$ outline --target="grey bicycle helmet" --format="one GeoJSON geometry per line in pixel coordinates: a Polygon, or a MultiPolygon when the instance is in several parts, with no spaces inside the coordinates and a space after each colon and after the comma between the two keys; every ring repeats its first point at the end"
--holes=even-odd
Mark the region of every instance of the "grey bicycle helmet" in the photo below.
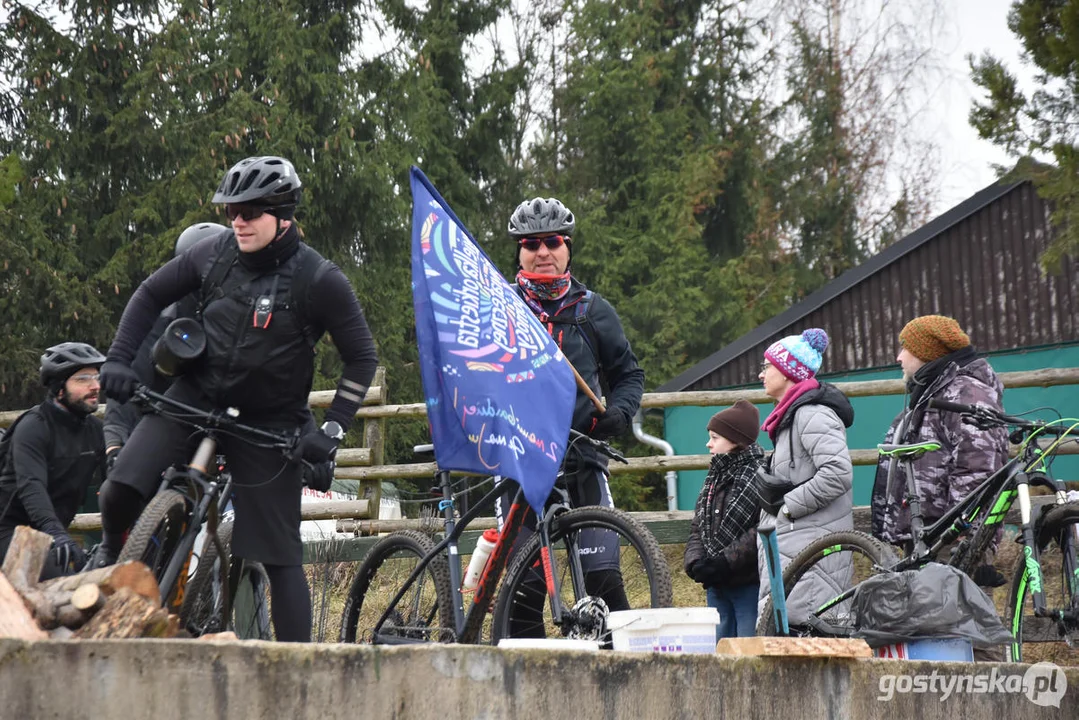
{"type": "Polygon", "coordinates": [[[42,385],[52,387],[64,383],[78,370],[85,367],[100,367],[107,359],[91,345],[79,342],[65,342],[48,348],[41,357],[41,363],[39,371],[42,385]]]}
{"type": "Polygon", "coordinates": [[[198,223],[190,226],[181,233],[176,242],[174,254],[178,256],[182,254],[202,240],[209,237],[216,235],[227,230],[222,224],[206,222],[208,223],[198,223]]]}
{"type": "Polygon", "coordinates": [[[250,204],[270,208],[269,212],[282,219],[290,219],[300,199],[302,184],[291,162],[283,158],[275,156],[260,156],[245,159],[233,166],[225,175],[212,199],[213,204],[250,204]]]}
{"type": "Polygon", "coordinates": [[[575,228],[575,217],[558,198],[535,198],[521,203],[512,214],[508,224],[509,235],[515,239],[540,234],[554,234],[573,235],[575,228]]]}

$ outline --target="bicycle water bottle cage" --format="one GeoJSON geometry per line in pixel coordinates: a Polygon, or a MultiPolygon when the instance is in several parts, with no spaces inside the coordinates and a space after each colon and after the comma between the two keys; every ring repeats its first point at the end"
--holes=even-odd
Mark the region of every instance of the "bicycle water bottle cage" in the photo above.
{"type": "Polygon", "coordinates": [[[912,458],[917,458],[927,453],[941,449],[941,445],[933,440],[925,442],[910,444],[877,444],[878,451],[881,456],[894,457],[899,459],[912,458]]]}

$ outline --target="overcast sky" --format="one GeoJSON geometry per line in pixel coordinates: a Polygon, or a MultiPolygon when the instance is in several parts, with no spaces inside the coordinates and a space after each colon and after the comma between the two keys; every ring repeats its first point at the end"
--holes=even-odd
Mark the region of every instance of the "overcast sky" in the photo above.
{"type": "Polygon", "coordinates": [[[1008,28],[1006,18],[1012,0],[943,0],[949,16],[940,52],[949,69],[948,75],[927,112],[926,131],[937,134],[942,152],[940,199],[933,215],[939,215],[992,182],[995,177],[991,164],[996,163],[1006,165],[1012,164],[1004,153],[987,141],[979,139],[967,119],[973,101],[981,93],[971,80],[965,57],[969,52],[979,55],[987,51],[1004,60],[1008,68],[1022,79],[1029,79],[1033,73],[1018,60],[1021,49],[1018,41],[1008,28]]]}

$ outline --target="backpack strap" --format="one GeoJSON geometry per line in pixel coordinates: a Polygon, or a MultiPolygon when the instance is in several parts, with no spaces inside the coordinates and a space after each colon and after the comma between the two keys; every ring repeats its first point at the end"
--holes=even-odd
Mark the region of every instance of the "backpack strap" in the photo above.
{"type": "Polygon", "coordinates": [[[215,258],[203,281],[195,313],[195,318],[201,321],[204,310],[212,301],[222,296],[221,287],[223,281],[229,271],[238,259],[239,253],[238,245],[229,238],[215,258]]]}
{"type": "Polygon", "coordinates": [[[294,313],[301,323],[301,328],[306,341],[310,348],[314,349],[322,335],[323,329],[317,326],[311,321],[308,311],[308,303],[311,287],[325,276],[331,268],[333,264],[306,245],[301,247],[301,256],[299,260],[299,266],[295,271],[292,278],[289,291],[291,296],[290,302],[294,313]]]}
{"type": "Polygon", "coordinates": [[[592,355],[597,367],[601,367],[598,349],[599,345],[595,326],[589,312],[593,304],[594,294],[592,290],[586,290],[583,296],[575,303],[573,315],[557,315],[548,317],[546,321],[556,324],[570,324],[578,326],[581,330],[582,336],[592,355]]]}

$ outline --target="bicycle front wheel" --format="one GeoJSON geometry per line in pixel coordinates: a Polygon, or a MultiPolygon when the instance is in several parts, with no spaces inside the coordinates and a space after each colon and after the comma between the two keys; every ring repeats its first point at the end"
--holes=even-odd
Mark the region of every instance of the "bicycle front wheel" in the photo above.
{"type": "MultiPolygon", "coordinates": [[[[207,534],[195,573],[187,585],[180,615],[181,621],[191,634],[196,636],[221,632],[227,629],[227,622],[223,611],[228,590],[227,584],[223,581],[222,558],[212,538],[207,534]]],[[[217,530],[217,536],[225,552],[223,557],[230,558],[233,523],[221,523],[217,530]]]]}
{"type": "MultiPolygon", "coordinates": [[[[138,519],[117,559],[118,563],[134,559],[146,564],[160,584],[170,562],[177,550],[190,521],[191,509],[189,500],[180,492],[173,490],[166,490],[157,494],[149,503],[138,519]]],[[[172,588],[162,588],[164,606],[176,613],[182,604],[188,569],[184,567],[172,588]]]]}
{"type": "MultiPolygon", "coordinates": [[[[540,534],[533,535],[515,555],[497,597],[491,631],[492,644],[497,644],[501,638],[590,637],[600,628],[597,621],[604,605],[608,611],[670,607],[673,601],[670,571],[658,542],[646,527],[620,510],[596,506],[569,510],[551,521],[550,536],[555,555],[554,564],[559,574],[560,598],[566,616],[561,629],[555,625],[551,612],[541,559],[540,534]],[[618,558],[600,564],[603,569],[574,578],[576,561],[589,552],[602,552],[615,546],[613,542],[596,542],[606,534],[617,535],[618,558]],[[597,598],[603,601],[602,606],[594,602],[597,598]]],[[[606,631],[600,640],[608,643],[611,635],[606,631]]]]}
{"type": "MultiPolygon", "coordinates": [[[[818,637],[850,637],[854,628],[851,598],[839,600],[843,593],[872,576],[895,566],[899,562],[895,552],[887,545],[864,533],[853,531],[844,531],[825,535],[813,541],[793,559],[782,574],[789,615],[788,623],[791,635],[818,637]],[[811,603],[809,612],[798,612],[807,602],[811,603]],[[804,583],[799,591],[799,582],[804,583]]],[[[758,620],[757,635],[781,635],[775,621],[773,597],[769,596],[758,620]]]]}
{"type": "MultiPolygon", "coordinates": [[[[1036,527],[1035,536],[1038,547],[1038,556],[1036,560],[1029,548],[1023,547],[1015,565],[1003,622],[1016,640],[1006,646],[1005,659],[1011,662],[1036,662],[1037,647],[1043,643],[1066,642],[1073,647],[1079,642],[1079,521],[1079,501],[1057,506],[1047,511],[1036,527]],[[1034,617],[1034,593],[1041,588],[1050,617],[1034,617]]],[[[1074,657],[1079,657],[1073,649],[1074,657]]]]}
{"type": "Polygon", "coordinates": [[[368,551],[351,586],[342,616],[340,641],[350,643],[438,642],[448,638],[443,628],[453,628],[452,594],[446,559],[442,556],[434,557],[409,589],[391,609],[385,623],[379,628],[375,627],[395,596],[422,559],[433,552],[436,543],[426,534],[416,531],[398,531],[383,538],[368,551]]]}

